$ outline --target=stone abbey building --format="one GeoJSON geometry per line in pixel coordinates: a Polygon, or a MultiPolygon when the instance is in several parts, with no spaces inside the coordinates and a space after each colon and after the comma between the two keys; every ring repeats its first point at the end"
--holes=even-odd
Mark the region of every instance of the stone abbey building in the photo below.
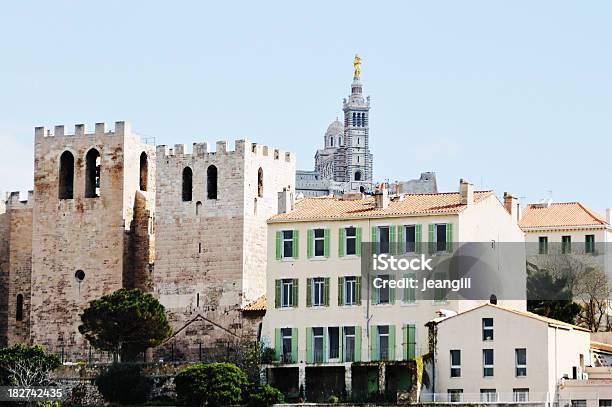
{"type": "Polygon", "coordinates": [[[114,130],[108,131],[103,123],[96,123],[94,132],[87,132],[83,124],[76,125],[73,134],[66,133],[64,126],[55,126],[53,131],[40,127],[35,129],[34,189],[25,200],[16,193],[10,193],[0,207],[0,345],[37,342],[54,351],[86,349],[86,342],[78,331],[81,313],[90,301],[123,287],[136,288],[153,293],[166,308],[175,333],[172,341],[188,349],[196,343],[207,346],[224,337],[256,336],[261,313],[252,318],[245,308],[265,294],[266,244],[266,219],[277,212],[279,191],[294,192],[295,160],[292,154],[244,140],[237,141],[232,149],[223,141],[218,141],[213,152],[206,143],[194,143],[192,152],[188,153],[183,145],[155,147],[141,141],[126,122],[116,122],[114,130]]]}

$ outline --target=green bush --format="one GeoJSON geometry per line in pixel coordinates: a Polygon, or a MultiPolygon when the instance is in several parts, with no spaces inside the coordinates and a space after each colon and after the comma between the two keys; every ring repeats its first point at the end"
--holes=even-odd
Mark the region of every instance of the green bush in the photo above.
{"type": "Polygon", "coordinates": [[[46,352],[40,345],[28,346],[17,344],[11,347],[0,348],[0,386],[16,385],[21,386],[45,386],[50,384],[49,376],[52,371],[61,366],[61,362],[57,355],[46,352]]]}
{"type": "Polygon", "coordinates": [[[328,399],[328,403],[331,404],[338,404],[340,400],[336,395],[331,395],[328,399]]]}
{"type": "Polygon", "coordinates": [[[233,404],[240,404],[242,401],[242,390],[247,386],[248,382],[246,374],[238,367],[229,363],[215,363],[203,364],[199,363],[191,366],[185,369],[176,376],[174,381],[176,387],[177,397],[188,405],[197,407],[205,405],[208,407],[221,407],[233,404]]]}
{"type": "Polygon", "coordinates": [[[263,385],[252,383],[245,389],[243,396],[243,402],[249,407],[268,407],[275,404],[284,402],[284,395],[277,389],[267,384],[263,385]]]}
{"type": "Polygon", "coordinates": [[[152,385],[149,379],[143,375],[140,367],[136,365],[115,364],[111,366],[97,378],[95,382],[98,389],[106,401],[111,402],[116,402],[122,404],[135,404],[144,403],[148,398],[150,394],[152,385]]]}

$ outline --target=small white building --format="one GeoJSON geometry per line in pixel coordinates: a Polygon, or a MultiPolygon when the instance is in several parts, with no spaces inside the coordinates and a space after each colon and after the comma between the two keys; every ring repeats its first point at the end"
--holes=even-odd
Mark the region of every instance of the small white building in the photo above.
{"type": "Polygon", "coordinates": [[[586,329],[528,312],[490,304],[484,304],[471,310],[452,316],[433,320],[429,323],[433,357],[433,398],[439,402],[458,402],[475,403],[479,402],[510,403],[524,402],[548,404],[557,402],[559,386],[565,379],[582,378],[585,367],[590,365],[590,333],[586,329]]]}

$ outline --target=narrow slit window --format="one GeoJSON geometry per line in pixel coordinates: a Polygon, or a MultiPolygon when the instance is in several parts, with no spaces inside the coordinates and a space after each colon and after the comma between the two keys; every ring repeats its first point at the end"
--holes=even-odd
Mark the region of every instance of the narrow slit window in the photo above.
{"type": "Polygon", "coordinates": [[[258,173],[258,184],[257,182],[258,188],[258,197],[263,197],[263,169],[261,168],[259,168],[258,173]]]}
{"type": "Polygon", "coordinates": [[[16,315],[15,317],[16,321],[22,321],[23,319],[23,295],[19,293],[16,297],[16,315]]]}
{"type": "Polygon", "coordinates": [[[217,167],[212,165],[207,168],[207,198],[217,200],[217,183],[218,179],[217,178],[218,174],[217,167]]]}
{"type": "Polygon", "coordinates": [[[69,151],[65,151],[60,158],[59,183],[59,199],[73,199],[74,173],[74,156],[69,151]]]}
{"type": "Polygon", "coordinates": [[[86,155],[86,168],[85,173],[86,177],[85,194],[85,198],[94,198],[100,196],[100,171],[101,159],[100,154],[97,150],[92,148],[86,155]]]}
{"type": "Polygon", "coordinates": [[[139,171],[140,177],[139,185],[141,191],[147,191],[148,177],[148,158],[146,153],[142,152],[140,156],[140,173],[139,171]]]}
{"type": "Polygon", "coordinates": [[[182,180],[182,200],[186,202],[188,201],[192,201],[192,178],[193,174],[190,167],[185,167],[183,171],[182,180]]]}

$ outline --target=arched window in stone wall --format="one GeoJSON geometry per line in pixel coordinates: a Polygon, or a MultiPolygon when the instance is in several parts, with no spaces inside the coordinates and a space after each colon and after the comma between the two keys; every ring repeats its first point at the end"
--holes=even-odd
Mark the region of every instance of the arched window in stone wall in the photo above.
{"type": "Polygon", "coordinates": [[[192,201],[192,179],[193,175],[192,171],[190,167],[185,167],[183,171],[182,178],[182,201],[192,201]]]}
{"type": "Polygon", "coordinates": [[[213,165],[210,165],[207,170],[207,199],[217,199],[218,181],[218,174],[217,167],[213,165]]]}
{"type": "Polygon", "coordinates": [[[142,152],[140,156],[139,189],[142,191],[147,191],[148,181],[148,158],[146,153],[142,152]]]}
{"type": "Polygon", "coordinates": [[[362,175],[361,171],[356,171],[354,176],[354,180],[357,181],[361,181],[362,179],[362,175]]]}
{"type": "Polygon", "coordinates": [[[23,295],[19,293],[16,297],[16,312],[15,317],[16,321],[23,321],[23,316],[24,312],[23,305],[23,295]]]}
{"type": "Polygon", "coordinates": [[[196,204],[196,215],[200,215],[201,213],[202,202],[201,201],[197,201],[196,204]]]}
{"type": "Polygon", "coordinates": [[[100,181],[101,159],[100,154],[97,149],[93,148],[86,154],[85,185],[85,198],[94,198],[100,196],[100,181]]]}
{"type": "Polygon", "coordinates": [[[260,167],[258,171],[258,181],[257,185],[258,187],[258,197],[263,197],[264,177],[263,173],[263,169],[260,167]]]}
{"type": "Polygon", "coordinates": [[[60,158],[59,181],[59,199],[73,199],[74,173],[74,157],[71,152],[65,151],[60,158]]]}
{"type": "Polygon", "coordinates": [[[333,136],[330,136],[329,139],[329,146],[332,147],[333,147],[334,143],[333,136]]]}

